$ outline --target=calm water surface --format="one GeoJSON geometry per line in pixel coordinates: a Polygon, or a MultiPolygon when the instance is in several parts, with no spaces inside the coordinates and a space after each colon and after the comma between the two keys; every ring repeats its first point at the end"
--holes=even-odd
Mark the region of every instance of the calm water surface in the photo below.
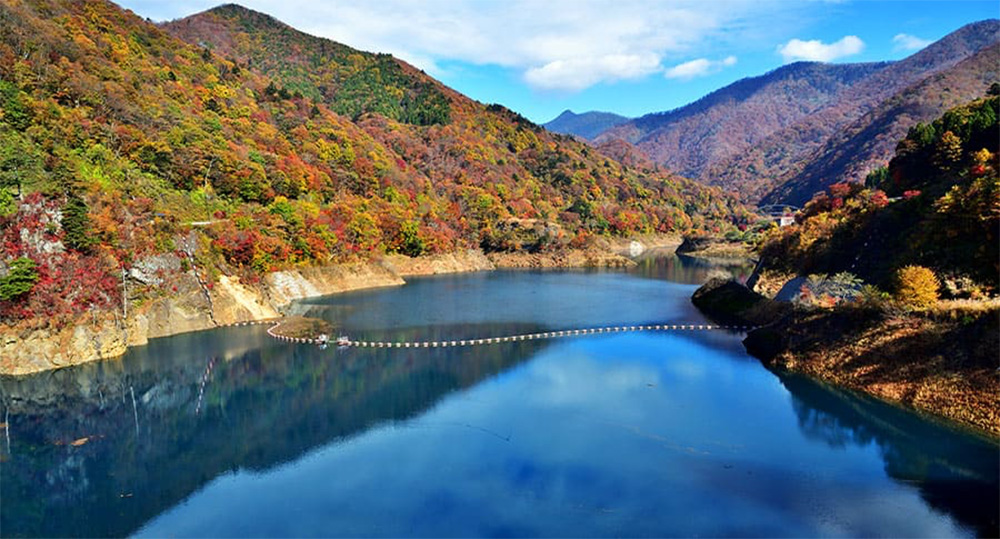
{"type": "MultiPolygon", "coordinates": [[[[0,536],[256,536],[961,536],[998,534],[998,446],[889,406],[796,377],[772,374],[744,353],[739,333],[703,332],[617,334],[455,349],[341,350],[289,345],[266,338],[261,328],[229,328],[156,340],[121,359],[28,377],[0,379],[5,415],[0,474],[0,536]]],[[[347,294],[299,304],[298,310],[333,321],[352,339],[456,340],[550,330],[639,323],[705,323],[688,298],[710,269],[691,259],[648,258],[633,272],[500,272],[416,279],[405,287],[347,294]]]]}

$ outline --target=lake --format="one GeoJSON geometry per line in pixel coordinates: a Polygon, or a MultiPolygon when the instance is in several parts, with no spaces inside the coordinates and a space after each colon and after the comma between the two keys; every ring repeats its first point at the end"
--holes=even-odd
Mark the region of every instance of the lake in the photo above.
{"type": "MultiPolygon", "coordinates": [[[[262,327],[220,329],[154,340],[121,358],[27,377],[0,379],[4,418],[0,474],[0,535],[17,536],[264,537],[287,536],[511,536],[966,536],[998,534],[998,445],[901,409],[799,377],[772,373],[743,351],[740,332],[706,331],[623,333],[445,349],[325,349],[270,340],[262,327]]],[[[614,325],[707,323],[688,298],[712,268],[691,258],[648,257],[631,271],[503,271],[414,279],[406,286],[319,298],[295,305],[296,312],[328,319],[353,340],[456,340],[614,325]]],[[[745,277],[747,267],[729,268],[745,277]]]]}

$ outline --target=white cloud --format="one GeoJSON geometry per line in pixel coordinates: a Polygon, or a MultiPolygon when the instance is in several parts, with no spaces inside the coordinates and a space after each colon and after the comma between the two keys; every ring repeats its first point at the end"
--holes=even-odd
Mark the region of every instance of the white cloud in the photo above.
{"type": "Polygon", "coordinates": [[[722,60],[714,61],[705,58],[701,58],[677,65],[666,70],[664,74],[666,78],[686,80],[715,73],[726,67],[733,66],[738,62],[736,56],[729,56],[722,60]]]}
{"type": "Polygon", "coordinates": [[[571,58],[567,60],[556,60],[536,68],[529,68],[524,74],[524,80],[535,88],[547,90],[579,91],[603,81],[630,80],[638,79],[661,69],[659,59],[655,54],[637,55],[624,55],[620,54],[586,58],[571,58]]]}
{"type": "MultiPolygon", "coordinates": [[[[662,70],[662,60],[667,54],[680,53],[703,42],[727,24],[727,20],[700,8],[691,0],[667,4],[650,4],[641,0],[627,0],[615,3],[602,0],[558,0],[554,1],[514,0],[507,2],[436,0],[413,2],[402,0],[385,0],[332,6],[325,4],[308,6],[315,13],[303,19],[303,29],[362,49],[389,52],[403,57],[501,66],[518,72],[529,85],[539,90],[578,91],[600,83],[637,79],[662,70]]],[[[428,63],[416,63],[420,67],[427,68],[428,63]]],[[[294,5],[300,0],[287,0],[294,5]]]]}
{"type": "MultiPolygon", "coordinates": [[[[242,5],[271,15],[296,28],[364,50],[391,53],[431,73],[440,74],[441,66],[457,63],[498,66],[513,71],[534,88],[542,90],[577,91],[601,83],[635,79],[665,71],[664,62],[693,55],[693,51],[712,52],[762,38],[758,33],[774,31],[813,7],[791,5],[785,0],[564,0],[385,0],[362,2],[351,0],[240,0],[242,5]]],[[[172,3],[155,0],[117,0],[124,5],[159,20],[184,16],[217,4],[220,0],[178,0],[172,3]]]]}
{"type": "Polygon", "coordinates": [[[864,49],[864,42],[856,36],[849,35],[833,43],[826,44],[818,40],[805,41],[797,39],[793,39],[784,45],[778,47],[777,51],[781,54],[786,63],[801,60],[811,61],[828,62],[847,56],[857,54],[864,49]]]}
{"type": "MultiPolygon", "coordinates": [[[[533,87],[540,90],[579,91],[596,84],[633,80],[664,71],[664,61],[692,55],[692,51],[714,51],[740,42],[747,33],[777,26],[772,20],[808,7],[792,7],[784,0],[726,0],[722,10],[717,3],[698,0],[509,0],[502,2],[483,0],[381,0],[377,2],[359,2],[351,0],[240,0],[244,6],[267,13],[296,28],[364,50],[391,53],[431,73],[440,74],[441,67],[454,62],[497,66],[511,70],[533,87]],[[765,26],[754,21],[770,21],[765,26]]],[[[170,3],[153,0],[118,0],[124,5],[159,20],[182,17],[217,4],[219,0],[179,0],[170,3]]]]}
{"type": "Polygon", "coordinates": [[[933,40],[922,39],[915,36],[903,33],[900,33],[893,37],[892,41],[894,44],[894,50],[912,51],[922,49],[933,43],[933,40]]]}

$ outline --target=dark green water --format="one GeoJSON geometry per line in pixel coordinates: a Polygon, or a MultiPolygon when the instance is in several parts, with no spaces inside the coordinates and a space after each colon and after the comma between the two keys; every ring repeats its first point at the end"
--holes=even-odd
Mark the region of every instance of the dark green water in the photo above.
{"type": "MultiPolygon", "coordinates": [[[[0,432],[0,534],[4,536],[680,536],[958,536],[998,534],[998,446],[898,409],[796,377],[776,376],[744,353],[739,335],[714,332],[616,334],[454,349],[340,350],[291,345],[266,338],[262,328],[230,328],[156,340],[121,359],[0,382],[9,437],[0,432]]],[[[302,311],[334,321],[350,337],[377,340],[452,340],[605,325],[706,322],[687,299],[709,269],[688,259],[648,259],[634,272],[501,272],[417,279],[405,287],[341,295],[301,304],[302,311]]]]}

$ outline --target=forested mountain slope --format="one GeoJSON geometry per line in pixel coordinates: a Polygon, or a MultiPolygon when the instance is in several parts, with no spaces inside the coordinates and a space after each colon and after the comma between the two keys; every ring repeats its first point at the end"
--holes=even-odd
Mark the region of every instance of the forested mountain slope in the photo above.
{"type": "Polygon", "coordinates": [[[951,109],[932,122],[915,124],[898,144],[889,165],[870,174],[865,183],[837,183],[811,200],[797,217],[796,225],[772,231],[760,249],[763,266],[804,275],[850,272],[867,282],[891,290],[895,273],[904,266],[917,264],[931,268],[943,282],[943,291],[958,297],[994,296],[1000,288],[1000,141],[998,134],[1000,97],[990,96],[951,109]]]}
{"type": "Polygon", "coordinates": [[[707,171],[711,166],[743,152],[764,140],[773,133],[789,127],[803,118],[837,102],[855,84],[887,65],[882,63],[836,65],[801,62],[785,66],[761,76],[744,79],[714,92],[691,104],[672,111],[646,115],[611,129],[596,138],[599,143],[612,138],[621,138],[634,144],[657,162],[684,176],[705,180],[707,171]]]}
{"type": "Polygon", "coordinates": [[[940,116],[947,110],[981,96],[990,85],[1000,80],[1000,44],[993,44],[950,68],[926,78],[886,100],[847,127],[828,139],[822,146],[796,167],[800,172],[778,178],[779,185],[762,199],[765,204],[782,201],[800,205],[832,183],[844,181],[863,181],[869,172],[886,164],[893,155],[897,142],[905,136],[909,128],[920,122],[929,122],[940,116]]]}
{"type": "MultiPolygon", "coordinates": [[[[941,114],[946,108],[982,94],[983,88],[972,88],[970,80],[984,80],[996,71],[982,59],[959,65],[1000,42],[1000,21],[989,20],[967,25],[922,50],[898,62],[875,64],[791,64],[760,77],[745,79],[717,91],[692,104],[670,112],[647,115],[607,131],[596,140],[618,137],[634,143],[655,161],[683,175],[739,193],[745,200],[756,202],[788,180],[811,186],[785,200],[788,190],[776,191],[767,197],[767,202],[806,201],[812,193],[804,191],[860,174],[868,167],[862,163],[855,173],[838,166],[811,171],[812,163],[833,152],[855,133],[878,134],[879,128],[866,129],[867,122],[893,123],[893,114],[899,111],[903,131],[915,122],[907,119],[908,110],[893,108],[893,102],[913,100],[914,87],[926,81],[928,85],[952,95],[917,98],[927,106],[936,98],[941,102],[921,115],[925,119],[941,114]],[[813,179],[800,178],[804,173],[813,179]]],[[[888,158],[881,143],[873,145],[859,140],[862,146],[871,146],[874,153],[861,155],[861,163],[888,158]]],[[[884,134],[883,141],[892,139],[884,134]]]]}
{"type": "MultiPolygon", "coordinates": [[[[157,256],[189,251],[210,279],[228,271],[251,275],[293,265],[348,260],[396,252],[414,255],[481,246],[488,249],[550,248],[601,234],[724,228],[751,217],[733,198],[669,174],[623,166],[582,144],[550,133],[500,106],[477,104],[394,58],[361,52],[295,31],[271,18],[231,5],[193,18],[188,43],[107,1],[32,0],[0,4],[0,279],[22,283],[0,294],[0,315],[5,320],[78,313],[121,303],[122,277],[157,256]],[[551,222],[545,244],[520,245],[505,240],[502,223],[513,218],[551,222]]],[[[135,295],[164,293],[150,281],[128,288],[135,295]]]]}

